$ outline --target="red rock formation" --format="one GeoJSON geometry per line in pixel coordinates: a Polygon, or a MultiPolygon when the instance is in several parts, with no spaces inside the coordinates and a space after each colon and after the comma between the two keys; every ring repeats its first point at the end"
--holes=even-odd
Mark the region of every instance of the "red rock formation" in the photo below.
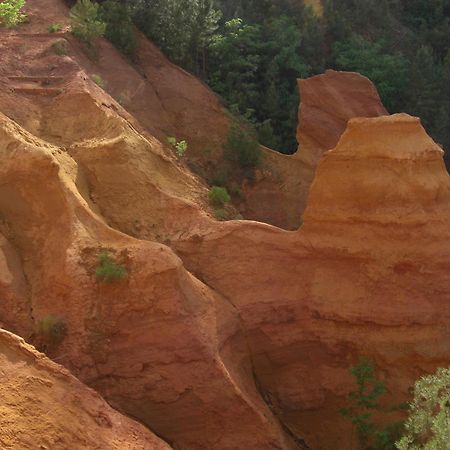
{"type": "MultiPolygon", "coordinates": [[[[233,307],[184,270],[181,262],[168,248],[158,244],[135,240],[110,228],[89,208],[89,204],[79,193],[75,184],[80,177],[77,164],[66,152],[31,135],[3,115],[0,122],[1,155],[3,163],[0,169],[0,206],[4,226],[2,230],[20,254],[30,289],[28,300],[35,323],[50,316],[62,318],[69,332],[60,347],[46,349],[81,379],[101,392],[110,403],[144,422],[161,435],[181,448],[189,449],[206,448],[229,449],[243,445],[249,448],[292,448],[272,414],[260,397],[253,382],[247,346],[233,307]],[[128,268],[129,277],[121,283],[105,285],[95,279],[96,259],[103,248],[128,268]]],[[[137,211],[146,200],[137,196],[135,206],[137,211]]],[[[1,309],[0,316],[5,323],[9,316],[1,309]]],[[[120,179],[120,172],[112,172],[113,179],[120,179]]]]}
{"type": "Polygon", "coordinates": [[[122,450],[169,450],[171,447],[159,439],[141,425],[121,415],[115,411],[96,393],[77,380],[65,369],[38,352],[20,338],[0,329],[0,362],[2,382],[0,384],[0,445],[3,450],[12,449],[78,449],[78,448],[122,450]]]}
{"type": "Polygon", "coordinates": [[[442,160],[442,150],[427,136],[418,119],[403,115],[370,119],[353,119],[336,148],[326,153],[319,164],[303,226],[298,233],[287,233],[259,224],[227,224],[207,234],[200,245],[190,242],[174,244],[186,265],[217,291],[232,299],[238,309],[249,338],[257,378],[279,417],[298,436],[305,437],[310,448],[331,449],[350,448],[351,429],[338,412],[346,403],[345,394],[354,388],[347,369],[363,354],[376,362],[394,400],[406,400],[408,389],[421,374],[449,364],[450,339],[447,331],[450,318],[450,246],[450,181],[442,160]]]}
{"type": "MultiPolygon", "coordinates": [[[[449,365],[450,277],[450,187],[439,147],[426,135],[418,120],[404,115],[350,120],[347,131],[340,137],[348,119],[367,103],[367,80],[351,74],[326,74],[335,81],[334,98],[342,98],[338,80],[356,78],[362,85],[358,103],[341,111],[311,87],[311,117],[322,118],[331,110],[340,112],[330,119],[332,134],[320,147],[310,147],[310,162],[314,165],[333,139],[338,145],[320,160],[301,230],[289,233],[261,223],[243,222],[216,223],[203,212],[205,188],[148,133],[129,114],[85,76],[98,66],[85,60],[76,42],[66,36],[35,35],[26,37],[5,31],[0,42],[2,52],[0,107],[10,118],[0,114],[0,250],[0,292],[7,300],[0,303],[0,323],[29,337],[40,320],[52,315],[64,319],[68,335],[58,347],[46,347],[49,354],[74,372],[82,381],[97,389],[113,406],[137,418],[176,447],[185,450],[285,449],[302,448],[304,438],[312,449],[345,449],[351,446],[350,426],[338,415],[353,384],[347,370],[361,354],[374,358],[391,392],[403,400],[414,379],[440,365],[449,365]],[[127,269],[129,276],[117,283],[104,284],[95,278],[98,254],[105,249],[127,269]],[[55,39],[68,39],[71,55],[57,59],[50,48],[55,39]],[[166,242],[171,248],[152,241],[166,242]]],[[[278,201],[301,199],[293,206],[286,201],[278,211],[261,212],[281,223],[300,219],[292,213],[301,208],[305,182],[297,176],[307,166],[299,153],[296,157],[279,156],[268,151],[257,182],[278,201]]],[[[108,67],[107,58],[122,60],[107,43],[103,43],[99,67],[108,67]]],[[[46,22],[40,17],[22,30],[36,33],[46,22]]],[[[305,142],[322,141],[312,124],[305,142]]],[[[58,0],[38,0],[32,8],[50,7],[58,0]]],[[[375,97],[369,95],[374,115],[383,114],[375,97]]],[[[53,10],[52,20],[67,13],[63,7],[53,10]]],[[[135,72],[129,65],[116,83],[135,72]]],[[[187,125],[186,99],[180,100],[187,125]]],[[[160,121],[164,129],[170,113],[160,121]]],[[[177,81],[188,76],[179,71],[177,81]]],[[[314,87],[320,77],[308,82],[314,87]]],[[[158,69],[148,65],[149,74],[158,69]]],[[[163,94],[170,97],[168,84],[163,94]]]]}
{"type": "Polygon", "coordinates": [[[317,165],[324,152],[334,148],[345,129],[349,120],[356,117],[375,117],[387,114],[374,85],[365,77],[357,73],[328,70],[325,74],[299,80],[299,88],[301,96],[301,102],[299,110],[299,124],[297,135],[299,146],[298,152],[291,156],[283,155],[268,149],[263,149],[262,175],[260,180],[246,189],[245,217],[269,223],[290,230],[295,230],[300,226],[302,216],[307,204],[310,186],[313,181],[317,165]]]}

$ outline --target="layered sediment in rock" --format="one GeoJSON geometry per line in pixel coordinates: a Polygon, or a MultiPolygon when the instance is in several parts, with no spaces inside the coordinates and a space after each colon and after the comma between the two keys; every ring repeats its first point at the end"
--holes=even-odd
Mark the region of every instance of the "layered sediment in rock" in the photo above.
{"type": "Polygon", "coordinates": [[[0,384],[0,445],[3,450],[14,449],[49,448],[57,450],[80,448],[122,450],[168,450],[172,448],[155,436],[141,425],[113,410],[98,394],[81,383],[62,367],[48,359],[18,337],[0,329],[0,362],[2,382],[0,384]]]}
{"type": "MultiPolygon", "coordinates": [[[[62,149],[34,137],[3,115],[0,124],[1,155],[3,163],[0,170],[0,208],[2,215],[2,230],[24,262],[23,269],[29,285],[28,301],[31,318],[37,331],[39,322],[49,317],[61,318],[67,329],[67,336],[58,348],[46,347],[47,351],[83,381],[95,388],[115,407],[139,419],[157,433],[180,448],[191,449],[204,448],[231,449],[244,445],[250,448],[291,448],[290,442],[255,387],[247,345],[234,306],[185,271],[180,260],[167,247],[146,241],[139,241],[108,227],[102,218],[93,212],[77,188],[79,165],[62,149]],[[111,256],[126,267],[129,275],[125,280],[108,286],[96,278],[97,256],[107,250],[111,256]]],[[[137,212],[147,200],[144,196],[136,196],[134,206],[137,212]]],[[[0,319],[9,328],[9,312],[1,308],[0,319]]],[[[120,179],[120,170],[110,176],[120,179]]],[[[107,158],[102,165],[109,167],[107,158]]],[[[39,342],[39,334],[33,340],[39,342]]]]}
{"type": "Polygon", "coordinates": [[[408,389],[419,376],[449,362],[450,339],[447,330],[450,319],[450,246],[450,183],[442,159],[442,151],[426,134],[418,119],[403,115],[369,119],[352,119],[336,148],[326,153],[319,164],[303,226],[297,233],[287,233],[259,224],[230,224],[207,234],[200,246],[189,242],[177,243],[178,251],[188,268],[200,276],[211,287],[234,301],[247,331],[257,378],[278,415],[296,436],[303,436],[311,448],[330,449],[351,448],[351,426],[339,415],[339,410],[347,405],[346,395],[355,385],[348,371],[361,355],[375,360],[393,401],[408,399],[408,389]]]}
{"type": "MultiPolygon", "coordinates": [[[[306,448],[330,450],[351,448],[351,427],[339,414],[354,383],[348,371],[361,355],[374,359],[395,400],[404,400],[415,378],[449,362],[450,286],[450,187],[440,148],[428,137],[417,119],[405,115],[352,119],[354,114],[381,116],[385,113],[367,80],[354,74],[331,73],[305,81],[305,131],[304,146],[294,158],[267,151],[257,182],[263,190],[245,189],[257,205],[270,196],[278,205],[253,211],[281,224],[298,222],[310,181],[303,172],[318,164],[301,230],[291,233],[260,223],[239,221],[218,223],[205,213],[206,189],[164,146],[108,95],[89,80],[88,74],[119,58],[110,45],[102,41],[99,64],[87,61],[76,42],[66,35],[25,37],[8,32],[0,42],[2,54],[0,107],[9,117],[0,114],[0,296],[0,323],[39,345],[38,323],[51,315],[64,321],[68,332],[61,344],[44,349],[119,410],[136,418],[174,447],[184,450],[287,449],[306,448]],[[127,278],[105,285],[95,275],[103,250],[128,270],[127,278]],[[65,39],[73,53],[55,60],[50,46],[57,40],[65,39]],[[334,103],[347,99],[348,103],[339,110],[334,103]],[[325,131],[318,125],[325,119],[329,125],[325,131]]],[[[64,20],[65,8],[55,0],[38,0],[36,10],[58,3],[51,21],[64,20]]],[[[117,90],[134,68],[112,75],[107,81],[117,90]]],[[[165,117],[147,119],[165,135],[165,117]]],[[[162,78],[157,68],[148,63],[148,77],[162,78]]],[[[44,23],[31,21],[29,32],[37,33],[44,23]]],[[[194,128],[182,100],[187,126],[194,128]]],[[[170,83],[166,83],[164,96],[170,97],[170,83]]]]}
{"type": "Polygon", "coordinates": [[[291,230],[298,229],[302,221],[302,217],[307,204],[310,187],[314,179],[318,162],[326,151],[334,148],[345,129],[349,120],[356,117],[375,117],[387,114],[376,89],[369,79],[357,73],[328,70],[324,74],[298,80],[301,102],[299,110],[299,123],[297,134],[300,149],[293,155],[284,155],[264,148],[259,181],[247,188],[245,209],[247,217],[291,230]]]}

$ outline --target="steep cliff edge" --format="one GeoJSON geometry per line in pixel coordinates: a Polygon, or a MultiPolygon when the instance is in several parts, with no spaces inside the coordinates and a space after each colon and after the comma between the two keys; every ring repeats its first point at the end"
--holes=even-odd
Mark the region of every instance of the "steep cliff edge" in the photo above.
{"type": "MultiPolygon", "coordinates": [[[[301,84],[312,87],[305,101],[312,121],[304,123],[309,166],[299,155],[287,157],[266,150],[266,168],[280,167],[277,184],[263,174],[257,181],[263,189],[260,200],[286,201],[282,215],[263,204],[263,215],[297,221],[312,177],[304,183],[302,167],[315,174],[302,227],[293,233],[252,221],[215,222],[206,211],[206,188],[151,132],[165,134],[171,113],[149,115],[145,127],[88,77],[102,67],[118,95],[129,75],[129,88],[138,87],[139,72],[125,62],[107,42],[100,41],[100,62],[89,61],[70,34],[42,34],[49,20],[65,23],[67,11],[59,0],[36,0],[31,6],[36,18],[18,32],[2,32],[0,78],[0,143],[0,295],[0,324],[39,346],[86,384],[96,389],[113,407],[139,420],[175,448],[193,450],[333,449],[353,448],[351,428],[339,414],[354,383],[347,370],[363,355],[375,360],[393,398],[404,401],[415,378],[450,362],[450,235],[450,186],[440,148],[427,136],[418,119],[403,115],[387,116],[367,80],[354,74],[329,73],[301,84]],[[66,334],[59,345],[42,344],[39,325],[49,317],[57,317],[65,324],[66,334]],[[96,274],[104,251],[128,273],[114,283],[105,283],[96,274]],[[63,40],[69,55],[55,55],[53,45],[63,40]],[[361,95],[356,95],[343,79],[361,82],[361,95]],[[322,95],[331,76],[332,95],[322,95]],[[111,61],[123,61],[115,74],[111,61]],[[332,105],[349,98],[341,110],[332,105]],[[356,114],[381,117],[351,119],[356,114]],[[49,16],[39,15],[43,7],[52,12],[49,16]],[[326,131],[319,124],[326,119],[326,131]]],[[[159,54],[156,67],[148,63],[148,77],[161,78],[159,54]]],[[[188,99],[179,104],[189,127],[188,99]]],[[[177,79],[191,76],[174,67],[177,79]]],[[[197,136],[199,144],[208,130],[201,128],[197,136]]],[[[167,82],[164,95],[170,98],[171,84],[167,82]]],[[[151,88],[144,83],[139,93],[151,88]]]]}
{"type": "Polygon", "coordinates": [[[228,224],[205,235],[200,245],[188,242],[177,243],[176,247],[187,267],[218,292],[233,299],[247,331],[258,380],[281,420],[298,436],[304,436],[312,449],[351,449],[351,429],[338,412],[346,404],[346,393],[352,391],[352,380],[347,371],[363,354],[376,362],[392,396],[399,401],[408,398],[408,389],[421,374],[449,364],[450,278],[450,181],[443,162],[441,149],[427,136],[418,119],[403,114],[370,119],[353,119],[335,149],[327,152],[319,164],[303,226],[297,233],[287,233],[259,224],[228,224]]]}
{"type": "Polygon", "coordinates": [[[150,450],[169,450],[171,447],[153,435],[141,425],[121,415],[110,407],[97,393],[83,385],[64,368],[54,363],[18,337],[0,329],[0,370],[2,381],[0,385],[0,445],[3,450],[26,449],[52,449],[56,450],[73,449],[150,450]]]}

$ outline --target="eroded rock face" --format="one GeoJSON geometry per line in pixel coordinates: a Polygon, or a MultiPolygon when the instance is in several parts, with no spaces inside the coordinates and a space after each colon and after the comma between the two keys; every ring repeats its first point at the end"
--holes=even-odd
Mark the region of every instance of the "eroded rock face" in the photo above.
{"type": "Polygon", "coordinates": [[[328,70],[323,74],[298,81],[301,98],[301,102],[299,110],[299,124],[297,132],[297,139],[299,143],[299,149],[292,157],[302,162],[301,179],[303,183],[299,192],[302,213],[305,209],[309,192],[309,188],[314,178],[316,167],[324,152],[335,147],[339,139],[345,130],[350,119],[358,117],[376,117],[388,114],[383,105],[376,89],[370,80],[357,73],[328,70]]]}
{"type": "Polygon", "coordinates": [[[426,134],[418,119],[403,114],[369,119],[353,119],[335,149],[326,153],[319,164],[303,226],[297,233],[288,233],[258,224],[231,224],[208,233],[200,246],[192,242],[176,243],[178,251],[186,265],[217,291],[232,299],[239,311],[249,338],[257,378],[281,420],[298,436],[304,436],[311,448],[326,449],[351,448],[351,429],[338,412],[346,403],[346,395],[354,386],[348,370],[362,354],[375,361],[394,401],[408,399],[408,389],[419,376],[449,363],[450,283],[450,182],[443,163],[442,151],[426,134]]]}
{"type": "MultiPolygon", "coordinates": [[[[306,89],[304,147],[292,158],[266,150],[262,173],[258,180],[261,191],[245,188],[256,218],[295,228],[301,217],[315,165],[319,164],[301,230],[291,233],[257,222],[215,222],[205,212],[206,189],[163,145],[85,75],[101,68],[112,75],[107,81],[117,90],[130,75],[130,90],[140,75],[123,61],[115,74],[110,64],[121,59],[108,43],[100,42],[100,63],[89,62],[72,37],[39,35],[45,21],[41,17],[29,24],[30,38],[3,31],[0,49],[13,49],[2,54],[0,107],[8,116],[0,114],[0,293],[0,324],[38,343],[37,323],[50,315],[63,319],[68,333],[60,345],[44,349],[118,409],[137,418],[174,447],[184,450],[249,450],[305,448],[304,440],[312,449],[352,448],[350,427],[339,414],[354,383],[347,370],[362,354],[373,359],[397,400],[407,399],[407,390],[416,378],[440,365],[450,365],[450,313],[449,182],[439,147],[426,135],[418,120],[405,115],[387,116],[368,81],[354,74],[329,73],[304,82],[306,89]],[[106,250],[129,274],[117,283],[103,284],[95,277],[99,253],[106,250]],[[61,59],[50,52],[57,39],[65,39],[72,53],[61,59]],[[273,210],[256,206],[269,196],[276,203],[273,210]],[[316,126],[323,120],[330,125],[325,131],[316,126]],[[381,116],[351,120],[353,115],[381,116]],[[309,156],[302,159],[301,152],[309,149],[309,156]],[[56,72],[48,77],[49,66],[56,72]]],[[[51,21],[65,20],[66,9],[56,0],[36,0],[33,11],[52,9],[51,21]]],[[[170,83],[165,83],[157,67],[148,62],[146,69],[170,99],[170,83]]],[[[179,101],[184,126],[192,127],[184,98],[179,101]]],[[[163,134],[172,110],[153,125],[163,134]]],[[[179,83],[188,75],[174,68],[173,79],[179,83]]],[[[145,82],[135,96],[151,88],[145,82]]],[[[148,56],[157,51],[149,45],[148,56]]]]}
{"type": "MultiPolygon", "coordinates": [[[[147,241],[139,241],[112,229],[91,209],[88,201],[78,192],[79,165],[60,148],[36,138],[6,117],[0,116],[1,156],[3,163],[0,169],[0,207],[5,235],[24,261],[23,269],[30,288],[28,298],[31,318],[37,330],[39,322],[51,316],[61,318],[67,329],[67,336],[58,347],[47,346],[46,350],[90,386],[96,388],[115,407],[139,419],[164,438],[183,449],[285,448],[294,448],[254,385],[250,355],[235,309],[230,302],[210,289],[186,271],[181,262],[168,247],[147,241]],[[120,263],[126,266],[129,277],[112,285],[101,283],[95,276],[98,255],[105,250],[120,263]]],[[[8,311],[1,308],[0,316],[3,323],[9,320],[8,311]]],[[[135,208],[146,202],[145,197],[136,197],[135,208]]],[[[109,167],[107,159],[99,167],[109,167]]]]}
{"type": "Polygon", "coordinates": [[[0,385],[0,444],[2,449],[48,448],[55,449],[81,448],[123,450],[168,450],[172,448],[155,436],[143,426],[120,414],[109,406],[98,394],[81,383],[64,368],[48,359],[18,337],[10,333],[0,329],[0,369],[2,381],[0,385]]]}

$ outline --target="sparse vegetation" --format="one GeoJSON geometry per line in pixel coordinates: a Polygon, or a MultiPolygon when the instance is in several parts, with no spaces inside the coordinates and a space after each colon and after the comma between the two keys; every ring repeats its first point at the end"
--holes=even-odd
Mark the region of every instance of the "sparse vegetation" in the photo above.
{"type": "Polygon", "coordinates": [[[381,428],[377,426],[373,419],[373,412],[392,412],[403,408],[403,405],[396,406],[387,408],[382,406],[379,402],[380,397],[386,393],[385,383],[376,377],[374,363],[366,358],[362,358],[359,363],[350,369],[350,372],[355,378],[357,386],[356,390],[349,393],[348,398],[353,404],[349,407],[341,410],[341,415],[350,420],[357,433],[360,443],[362,449],[395,449],[395,442],[401,435],[402,423],[397,422],[381,428]]]}
{"type": "Polygon", "coordinates": [[[237,125],[232,125],[230,129],[224,149],[224,157],[228,160],[236,163],[243,168],[255,168],[259,163],[261,156],[261,151],[259,143],[249,130],[248,131],[237,125]]]}
{"type": "Polygon", "coordinates": [[[61,31],[62,27],[62,25],[58,23],[53,23],[48,26],[48,32],[51,33],[55,33],[61,31]]]}
{"type": "Polygon", "coordinates": [[[0,25],[4,26],[7,28],[14,28],[20,23],[26,21],[26,15],[21,12],[23,7],[25,6],[25,0],[4,0],[0,4],[0,25]]]}
{"type": "Polygon", "coordinates": [[[224,206],[225,205],[230,202],[231,198],[226,188],[223,187],[213,186],[210,190],[208,195],[210,203],[214,206],[219,208],[224,206]]]}
{"type": "Polygon", "coordinates": [[[124,266],[117,263],[110,255],[107,251],[102,251],[98,257],[98,266],[95,273],[98,280],[108,283],[110,283],[124,279],[128,275],[127,270],[124,266]]]}
{"type": "Polygon", "coordinates": [[[395,444],[399,450],[444,449],[449,448],[450,438],[450,369],[439,368],[436,373],[422,378],[416,382],[414,390],[414,399],[410,406],[410,415],[405,424],[406,434],[395,444]]]}
{"type": "Polygon", "coordinates": [[[240,187],[237,184],[233,183],[228,189],[229,192],[232,197],[234,197],[238,198],[242,196],[242,191],[240,187]]]}
{"type": "Polygon", "coordinates": [[[64,339],[67,333],[67,328],[65,322],[61,318],[54,316],[50,315],[45,317],[38,322],[38,328],[37,330],[39,338],[42,344],[46,346],[56,346],[60,344],[64,339]]]}
{"type": "Polygon", "coordinates": [[[214,210],[214,214],[217,219],[223,221],[228,219],[229,215],[226,209],[222,208],[218,208],[214,210]]]}
{"type": "Polygon", "coordinates": [[[71,10],[70,13],[71,25],[72,33],[88,45],[93,47],[95,40],[105,34],[106,24],[99,18],[99,4],[95,3],[90,0],[77,0],[77,2],[71,10]]]}
{"type": "Polygon", "coordinates": [[[100,88],[105,89],[106,85],[106,83],[100,75],[94,74],[93,74],[91,78],[100,88]]]}
{"type": "Polygon", "coordinates": [[[58,41],[52,44],[52,48],[55,54],[56,54],[59,56],[64,56],[68,54],[68,50],[66,42],[61,40],[62,41],[58,41]]]}
{"type": "Polygon", "coordinates": [[[188,148],[188,144],[186,140],[177,141],[176,137],[167,137],[167,142],[172,146],[176,153],[179,157],[183,157],[185,154],[188,148]]]}

